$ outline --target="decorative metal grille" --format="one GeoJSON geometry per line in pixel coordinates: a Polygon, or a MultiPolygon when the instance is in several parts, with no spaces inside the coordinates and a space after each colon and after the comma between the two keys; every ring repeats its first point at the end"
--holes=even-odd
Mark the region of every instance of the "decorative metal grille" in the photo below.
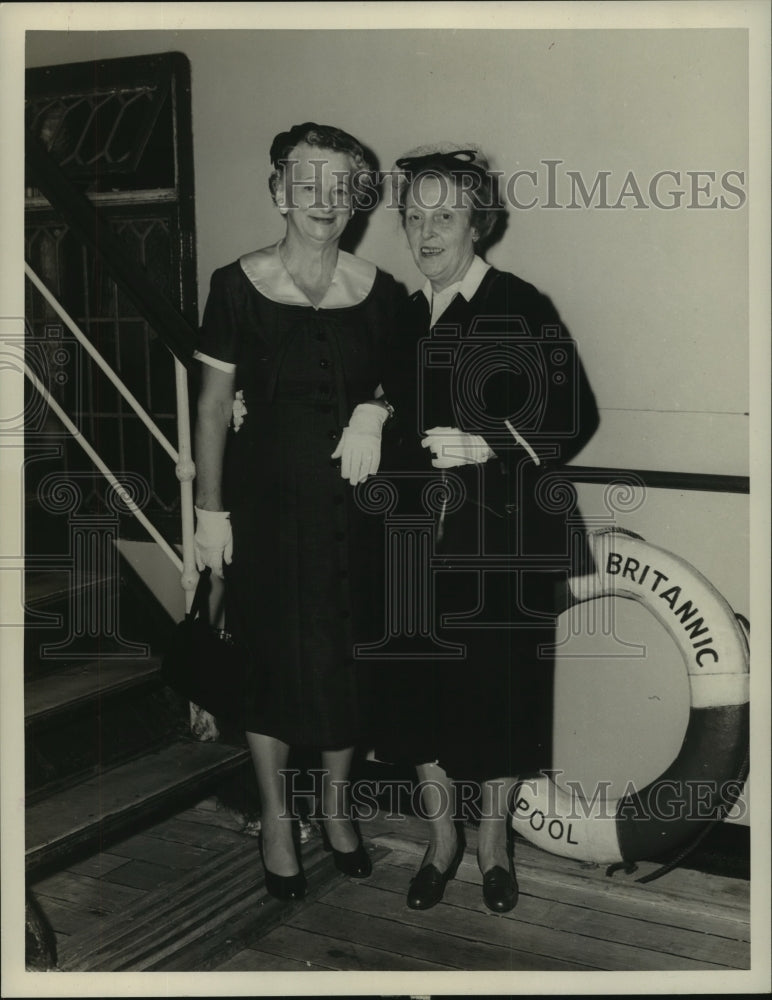
{"type": "MultiPolygon", "coordinates": [[[[79,242],[61,221],[41,221],[27,227],[26,255],[31,265],[170,440],[176,439],[173,357],[165,346],[107,274],[98,258],[79,242]]],[[[85,351],[67,331],[42,297],[28,284],[27,309],[28,331],[46,357],[52,392],[88,440],[96,445],[107,464],[116,469],[141,471],[149,484],[151,509],[169,514],[179,508],[179,486],[168,458],[107,378],[90,362],[85,351]]],[[[112,221],[112,227],[121,234],[140,262],[168,295],[170,291],[172,262],[169,218],[142,217],[112,221]]],[[[78,449],[66,448],[66,469],[82,468],[86,461],[78,449]]]]}
{"type": "Polygon", "coordinates": [[[142,150],[138,138],[146,134],[149,112],[155,110],[156,89],[144,87],[117,92],[65,95],[52,98],[44,97],[29,101],[26,108],[27,127],[42,138],[47,148],[61,167],[91,173],[101,158],[107,170],[133,170],[142,150]]]}
{"type": "Polygon", "coordinates": [[[177,151],[175,147],[175,87],[180,69],[180,58],[172,54],[163,56],[113,60],[95,63],[29,70],[25,118],[27,130],[41,140],[54,160],[70,179],[84,186],[89,193],[141,190],[174,189],[177,182],[177,151]]]}

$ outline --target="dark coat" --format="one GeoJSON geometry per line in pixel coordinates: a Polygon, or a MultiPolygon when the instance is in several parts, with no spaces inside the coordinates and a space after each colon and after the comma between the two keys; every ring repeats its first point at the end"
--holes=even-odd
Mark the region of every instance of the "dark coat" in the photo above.
{"type": "MultiPolygon", "coordinates": [[[[396,533],[422,521],[434,524],[412,548],[432,571],[388,582],[393,601],[426,601],[402,618],[411,626],[430,617],[432,634],[422,647],[419,636],[402,641],[405,653],[383,669],[377,705],[382,727],[379,754],[383,760],[440,761],[452,778],[486,778],[528,774],[551,765],[554,640],[559,595],[567,573],[586,569],[575,556],[585,540],[574,489],[559,469],[582,449],[599,424],[596,403],[574,344],[549,299],[518,277],[490,268],[470,303],[458,295],[430,331],[430,308],[422,291],[410,296],[397,318],[396,341],[382,384],[396,415],[386,426],[380,480],[390,482],[396,501],[386,519],[396,533]],[[496,454],[484,464],[466,464],[443,472],[431,466],[432,453],[421,447],[422,433],[434,426],[454,427],[483,437],[496,454]],[[464,651],[443,659],[441,650],[453,646],[464,651]]],[[[383,645],[384,652],[399,648],[398,636],[383,645]]],[[[387,557],[399,549],[392,541],[387,557]]]]}
{"type": "Polygon", "coordinates": [[[577,543],[581,525],[574,488],[559,470],[585,446],[599,424],[596,402],[574,343],[549,299],[516,276],[490,268],[470,303],[457,296],[430,332],[428,303],[422,291],[411,295],[397,319],[397,341],[384,381],[384,391],[395,410],[394,426],[387,425],[382,468],[386,475],[410,471],[412,475],[400,487],[402,511],[426,509],[417,492],[428,478],[440,475],[431,465],[432,454],[419,446],[425,431],[434,426],[454,427],[483,437],[497,456],[484,464],[459,466],[445,474],[466,499],[454,513],[446,512],[437,551],[449,555],[478,547],[481,554],[516,556],[521,569],[518,576],[542,606],[546,595],[540,576],[556,577],[577,569],[577,543]],[[532,455],[513,435],[506,421],[532,449],[532,455]]]}

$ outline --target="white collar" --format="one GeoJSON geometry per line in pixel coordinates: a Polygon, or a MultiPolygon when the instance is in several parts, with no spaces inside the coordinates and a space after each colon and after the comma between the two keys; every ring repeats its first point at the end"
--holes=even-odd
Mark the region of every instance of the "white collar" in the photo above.
{"type": "Polygon", "coordinates": [[[432,313],[431,320],[432,325],[439,319],[456,295],[460,294],[468,303],[477,291],[491,265],[487,263],[479,256],[475,255],[469,267],[461,280],[436,293],[432,291],[431,283],[427,280],[422,289],[430,305],[432,313]]]}
{"type": "Polygon", "coordinates": [[[244,255],[238,260],[243,272],[258,291],[267,298],[280,304],[299,305],[316,308],[344,308],[359,304],[365,299],[371,290],[376,276],[376,266],[370,262],[339,250],[335,269],[331,283],[319,305],[314,306],[300,288],[295,284],[281,259],[277,244],[244,255]]]}

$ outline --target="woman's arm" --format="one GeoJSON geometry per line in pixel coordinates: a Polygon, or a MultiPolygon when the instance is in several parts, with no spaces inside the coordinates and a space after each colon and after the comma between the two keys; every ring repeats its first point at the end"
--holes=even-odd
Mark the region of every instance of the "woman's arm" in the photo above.
{"type": "Polygon", "coordinates": [[[224,509],[222,493],[223,464],[227,431],[232,414],[235,385],[235,372],[227,372],[203,363],[201,385],[197,403],[197,417],[194,436],[196,471],[196,506],[203,510],[220,511],[224,509]]]}

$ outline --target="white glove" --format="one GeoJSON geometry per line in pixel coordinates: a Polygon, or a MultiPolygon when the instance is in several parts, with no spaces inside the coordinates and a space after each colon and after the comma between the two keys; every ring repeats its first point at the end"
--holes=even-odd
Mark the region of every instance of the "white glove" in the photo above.
{"type": "Polygon", "coordinates": [[[216,577],[223,578],[223,559],[227,565],[232,562],[233,550],[233,540],[229,511],[209,511],[195,507],[197,523],[194,539],[195,559],[199,572],[209,566],[216,577]]]}
{"type": "Polygon", "coordinates": [[[388,416],[388,411],[383,407],[368,402],[355,406],[348,425],[344,429],[335,451],[330,455],[334,459],[341,458],[341,476],[353,485],[365,481],[368,476],[377,473],[380,463],[382,426],[388,416]]]}
{"type": "Polygon", "coordinates": [[[232,405],[232,422],[234,433],[237,433],[244,421],[244,418],[249,414],[245,404],[243,390],[238,390],[235,395],[232,405]]]}
{"type": "Polygon", "coordinates": [[[426,431],[421,447],[430,449],[434,456],[431,463],[433,467],[444,469],[457,467],[466,464],[483,463],[496,456],[483,437],[462,431],[457,428],[443,427],[435,427],[426,431]]]}

